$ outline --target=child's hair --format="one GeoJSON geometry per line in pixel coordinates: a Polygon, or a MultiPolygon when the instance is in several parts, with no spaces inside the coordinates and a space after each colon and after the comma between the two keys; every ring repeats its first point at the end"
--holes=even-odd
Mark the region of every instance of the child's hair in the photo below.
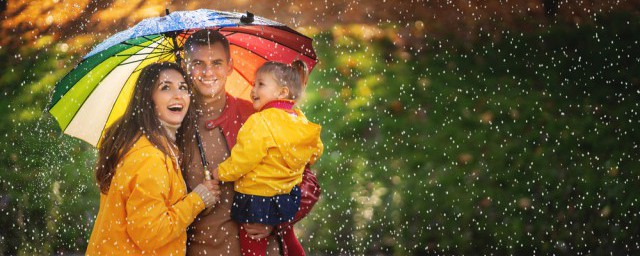
{"type": "Polygon", "coordinates": [[[202,29],[190,35],[186,40],[183,47],[184,49],[184,53],[187,54],[192,51],[194,46],[204,46],[213,45],[216,43],[221,43],[228,58],[230,58],[230,45],[228,39],[223,35],[219,31],[210,29],[202,29]]]}
{"type": "MultiPolygon", "coordinates": [[[[98,157],[95,169],[97,182],[102,193],[106,194],[108,191],[117,166],[124,156],[131,148],[140,136],[146,136],[152,144],[166,155],[170,155],[170,150],[166,142],[169,141],[165,132],[162,127],[155,109],[152,94],[156,88],[160,73],[166,70],[174,70],[178,72],[187,80],[185,72],[176,63],[164,62],[152,64],[143,68],[136,83],[130,102],[123,116],[106,129],[105,133],[98,150],[98,157]]],[[[184,139],[196,132],[188,127],[195,127],[195,113],[192,106],[187,111],[187,113],[179,132],[177,141],[179,146],[184,139]]],[[[193,104],[193,97],[190,103],[193,104]]]]}
{"type": "Polygon", "coordinates": [[[288,98],[292,100],[298,100],[305,88],[308,76],[308,71],[307,66],[302,60],[295,60],[290,64],[286,64],[272,61],[264,63],[256,72],[256,74],[271,74],[279,85],[287,87],[290,93],[288,98]]]}

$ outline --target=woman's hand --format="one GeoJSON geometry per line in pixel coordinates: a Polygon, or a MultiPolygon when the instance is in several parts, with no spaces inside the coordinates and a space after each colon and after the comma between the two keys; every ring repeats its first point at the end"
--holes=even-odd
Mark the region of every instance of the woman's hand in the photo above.
{"type": "Polygon", "coordinates": [[[205,204],[205,208],[208,208],[214,205],[220,201],[220,196],[221,192],[218,180],[206,180],[194,188],[193,191],[199,195],[205,204]]]}
{"type": "Polygon", "coordinates": [[[221,191],[220,186],[220,181],[216,179],[212,179],[214,180],[206,180],[202,183],[209,191],[215,198],[215,203],[219,202],[220,200],[221,191]]]}
{"type": "Polygon", "coordinates": [[[247,233],[248,236],[253,239],[260,239],[265,238],[270,236],[272,232],[274,227],[273,226],[257,223],[245,223],[247,224],[242,224],[247,233]]]}

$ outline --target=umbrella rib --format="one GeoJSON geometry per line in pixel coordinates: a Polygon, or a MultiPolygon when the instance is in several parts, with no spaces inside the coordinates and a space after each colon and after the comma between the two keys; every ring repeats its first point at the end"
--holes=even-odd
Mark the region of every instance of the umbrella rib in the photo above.
{"type": "Polygon", "coordinates": [[[170,45],[165,45],[165,41],[167,41],[168,40],[163,40],[163,42],[158,45],[158,48],[162,50],[163,52],[167,52],[171,53],[175,51],[175,48],[170,45]]]}
{"type": "Polygon", "coordinates": [[[146,59],[141,59],[139,60],[131,61],[129,62],[119,64],[121,65],[127,65],[132,63],[141,62],[145,60],[146,59]]]}
{"type": "MultiPolygon", "coordinates": [[[[151,58],[158,58],[158,60],[162,59],[162,56],[169,56],[173,55],[170,53],[164,52],[161,54],[155,54],[157,55],[151,58]]],[[[139,69],[135,69],[132,73],[134,73],[139,71],[143,68],[137,68],[139,69]]],[[[131,61],[133,62],[129,62],[132,63],[139,62],[137,61],[131,61]]]]}
{"type": "MultiPolygon", "coordinates": [[[[164,40],[160,43],[160,47],[166,52],[170,55],[174,55],[176,59],[177,63],[180,57],[178,56],[180,49],[179,45],[176,39],[176,38],[178,34],[174,36],[169,36],[165,34],[164,35],[165,39],[174,39],[170,41],[168,40],[164,40]],[[176,44],[174,45],[170,45],[174,43],[176,44]]],[[[165,58],[168,59],[170,58],[165,58]]]]}
{"type": "MultiPolygon", "coordinates": [[[[317,57],[315,58],[304,53],[286,45],[276,41],[264,37],[249,33],[238,31],[228,31],[231,33],[228,35],[224,35],[226,36],[230,36],[237,33],[239,34],[243,34],[257,37],[275,43],[279,45],[281,45],[307,57],[314,60],[317,60],[317,57]]],[[[286,31],[284,31],[288,33],[290,32],[286,31]]]]}
{"type": "Polygon", "coordinates": [[[159,55],[158,59],[161,61],[169,61],[171,57],[172,56],[176,56],[173,53],[169,52],[164,52],[164,54],[159,55]]]}
{"type": "MultiPolygon", "coordinates": [[[[125,41],[126,42],[121,42],[121,44],[138,47],[148,48],[152,48],[153,49],[158,47],[150,47],[150,45],[145,46],[140,44],[135,44],[129,43],[125,41]]],[[[150,38],[147,36],[140,36],[140,38],[143,38],[147,40],[147,41],[158,42],[156,41],[160,40],[162,39],[157,37],[155,38],[150,38]]]]}
{"type": "Polygon", "coordinates": [[[230,41],[230,45],[234,45],[240,47],[242,49],[249,51],[255,55],[267,61],[269,61],[269,59],[265,57],[264,57],[257,53],[247,48],[242,47],[242,46],[235,43],[231,43],[230,41]]]}
{"type": "MultiPolygon", "coordinates": [[[[170,44],[169,46],[169,40],[163,40],[160,44],[161,47],[163,47],[163,49],[169,49],[171,51],[175,50],[176,48],[177,50],[177,46],[173,46],[173,48],[170,44]]],[[[165,38],[168,38],[166,35],[165,38]]]]}
{"type": "Polygon", "coordinates": [[[135,44],[124,42],[120,43],[122,44],[136,47],[148,48],[152,48],[153,49],[152,47],[140,45],[139,44],[135,44]]]}
{"type": "Polygon", "coordinates": [[[176,41],[177,41],[179,45],[184,45],[184,44],[186,41],[188,36],[190,36],[190,33],[189,35],[188,30],[184,30],[184,31],[178,34],[176,34],[176,41]]]}
{"type": "Polygon", "coordinates": [[[149,41],[154,41],[154,39],[152,38],[147,37],[150,35],[143,35],[145,36],[140,36],[143,38],[149,41]]]}
{"type": "MultiPolygon", "coordinates": [[[[165,54],[171,54],[167,52],[159,52],[157,53],[148,53],[149,57],[147,58],[140,59],[138,60],[134,60],[129,62],[125,62],[118,65],[125,65],[129,64],[143,61],[149,58],[152,58],[159,57],[165,54]]],[[[141,54],[139,55],[144,55],[142,54],[141,54]]]]}
{"type": "Polygon", "coordinates": [[[151,55],[156,54],[156,55],[167,52],[168,51],[159,51],[161,52],[153,53],[143,53],[127,54],[119,54],[113,55],[116,57],[127,57],[141,55],[151,55]]]}
{"type": "MultiPolygon", "coordinates": [[[[186,43],[187,38],[185,35],[181,40],[177,40],[181,43],[180,44],[184,46],[185,41],[186,43]]],[[[183,33],[187,35],[189,34],[185,33],[183,33]]]]}

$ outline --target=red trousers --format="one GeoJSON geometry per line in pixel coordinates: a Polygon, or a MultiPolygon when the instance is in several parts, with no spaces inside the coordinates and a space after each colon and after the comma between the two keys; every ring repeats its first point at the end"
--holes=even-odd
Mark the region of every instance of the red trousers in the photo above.
{"type": "MultiPolygon", "coordinates": [[[[258,239],[253,239],[248,236],[246,231],[242,225],[240,225],[240,243],[241,251],[243,256],[264,256],[266,253],[268,238],[258,239]]],[[[301,244],[296,237],[293,228],[286,228],[281,234],[282,242],[282,246],[279,248],[284,251],[282,251],[283,255],[294,256],[304,256],[305,254],[301,244]]],[[[275,238],[279,240],[279,237],[275,238]]]]}

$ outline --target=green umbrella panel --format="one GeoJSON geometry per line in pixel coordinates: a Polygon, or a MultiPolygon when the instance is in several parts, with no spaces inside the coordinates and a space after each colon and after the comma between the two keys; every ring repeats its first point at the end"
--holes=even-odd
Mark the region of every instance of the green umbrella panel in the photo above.
{"type": "Polygon", "coordinates": [[[170,39],[159,35],[136,38],[109,48],[109,49],[85,59],[56,85],[49,110],[52,115],[57,121],[63,132],[86,141],[92,145],[97,146],[106,128],[123,115],[128,104],[141,68],[155,62],[162,61],[174,61],[176,56],[170,51],[173,47],[170,39]]]}

